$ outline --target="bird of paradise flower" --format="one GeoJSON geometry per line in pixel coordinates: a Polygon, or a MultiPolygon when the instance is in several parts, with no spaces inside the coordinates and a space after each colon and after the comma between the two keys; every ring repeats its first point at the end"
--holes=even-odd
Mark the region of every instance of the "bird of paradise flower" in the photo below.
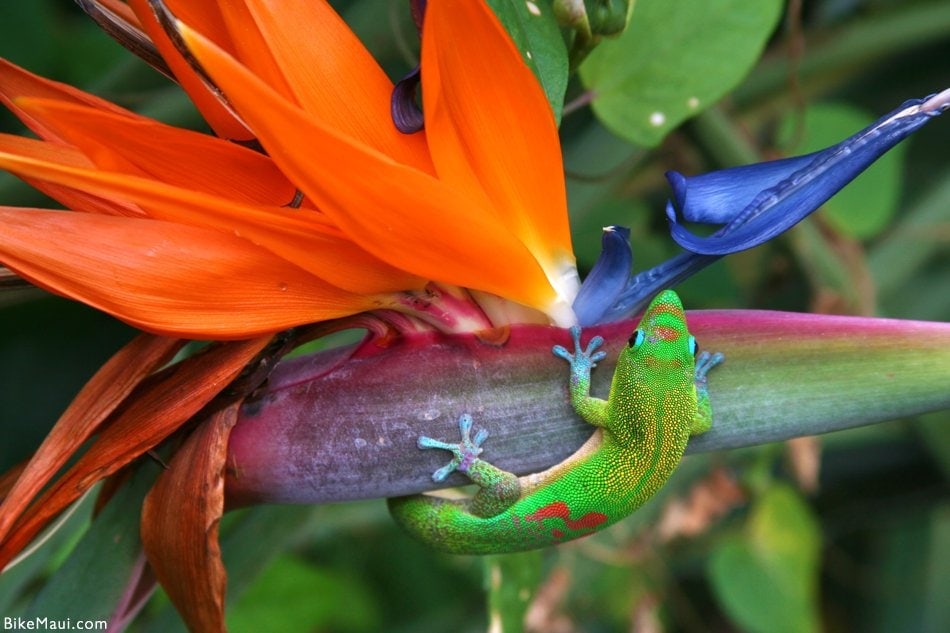
{"type": "MultiPolygon", "coordinates": [[[[676,201],[668,210],[675,237],[688,251],[659,268],[631,277],[627,234],[619,228],[605,234],[604,254],[581,288],[572,253],[557,127],[543,92],[497,19],[484,3],[431,2],[422,33],[422,131],[406,135],[393,125],[390,100],[394,86],[329,4],[300,0],[273,5],[251,0],[222,7],[209,3],[105,0],[87,3],[91,10],[144,49],[145,57],[180,82],[217,135],[213,136],[167,126],[62,84],[43,79],[6,61],[0,62],[0,98],[40,139],[0,134],[0,165],[65,205],[71,212],[0,207],[0,262],[39,287],[85,302],[148,332],[125,347],[87,384],[30,461],[0,481],[0,567],[4,566],[55,516],[98,481],[110,477],[178,432],[190,432],[144,503],[141,535],[150,566],[192,629],[222,630],[225,575],[216,546],[216,525],[224,506],[228,440],[243,401],[288,347],[302,338],[274,333],[317,323],[303,338],[357,322],[383,335],[397,332],[418,347],[411,331],[431,327],[447,333],[479,332],[484,341],[511,324],[591,325],[627,318],[659,288],[673,284],[718,257],[763,242],[807,215],[881,153],[948,107],[947,92],[907,104],[858,135],[819,154],[694,178],[672,177],[676,201]],[[185,339],[234,340],[166,367],[185,339]],[[680,227],[681,218],[724,225],[712,238],[697,239],[680,227]],[[58,471],[94,435],[96,440],[63,473],[58,471]]],[[[509,346],[510,358],[525,360],[522,344],[544,347],[530,336],[509,346]]]]}

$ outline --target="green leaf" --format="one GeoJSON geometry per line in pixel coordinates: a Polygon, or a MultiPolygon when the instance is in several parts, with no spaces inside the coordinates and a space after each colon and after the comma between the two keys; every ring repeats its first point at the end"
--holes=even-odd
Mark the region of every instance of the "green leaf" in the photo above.
{"type": "MultiPolygon", "coordinates": [[[[901,144],[882,156],[864,172],[823,206],[822,217],[841,233],[857,239],[865,239],[876,235],[887,226],[897,211],[902,185],[901,168],[907,144],[901,144]]],[[[806,154],[824,149],[873,122],[875,117],[846,104],[824,103],[807,107],[799,129],[796,115],[788,115],[783,121],[780,135],[789,155],[806,154]]]]}
{"type": "Polygon", "coordinates": [[[651,146],[658,144],[668,132],[685,120],[711,105],[736,85],[752,67],[777,23],[784,3],[778,0],[701,0],[670,2],[666,0],[637,0],[629,28],[619,39],[601,43],[580,67],[580,76],[586,88],[594,93],[592,108],[604,125],[620,136],[636,144],[651,146]]]}
{"type": "Polygon", "coordinates": [[[56,16],[56,3],[51,0],[36,0],[28,3],[1,3],[0,8],[0,55],[18,64],[33,68],[35,72],[47,72],[57,64],[57,55],[60,51],[57,45],[63,43],[53,36],[51,40],[48,28],[56,16]]]}
{"type": "Polygon", "coordinates": [[[137,565],[141,564],[142,556],[139,529],[141,504],[157,473],[157,466],[147,463],[130,477],[130,481],[119,490],[96,518],[70,555],[38,594],[26,612],[25,618],[47,618],[51,620],[109,620],[128,588],[128,584],[137,565]]]}
{"type": "Polygon", "coordinates": [[[522,553],[487,556],[483,560],[486,587],[488,594],[490,629],[502,633],[516,633],[523,630],[525,615],[541,578],[542,550],[536,550],[522,553]]]}
{"type": "Polygon", "coordinates": [[[950,505],[945,501],[935,505],[931,511],[924,512],[925,505],[914,512],[905,511],[886,516],[886,525],[878,528],[867,553],[868,560],[863,561],[862,569],[874,569],[873,579],[881,589],[874,597],[868,600],[854,629],[874,633],[884,633],[892,631],[946,631],[950,615],[950,605],[947,600],[947,583],[950,579],[950,505]]]}
{"type": "Polygon", "coordinates": [[[0,576],[0,614],[21,614],[35,597],[36,588],[46,581],[51,571],[56,569],[70,553],[89,526],[94,494],[89,494],[81,500],[43,532],[36,542],[18,556],[15,563],[8,565],[0,576]]]}
{"type": "Polygon", "coordinates": [[[336,571],[324,570],[285,554],[273,561],[228,613],[228,629],[236,633],[256,631],[317,631],[322,630],[345,631],[378,631],[381,623],[374,603],[364,590],[361,583],[336,571]]]}
{"type": "Polygon", "coordinates": [[[950,412],[944,411],[919,416],[914,425],[915,430],[923,440],[923,445],[934,461],[935,466],[941,469],[946,479],[950,482],[950,434],[948,430],[950,426],[950,412]]]}
{"type": "MultiPolygon", "coordinates": [[[[0,472],[31,455],[49,429],[85,382],[121,345],[130,340],[134,331],[111,317],[75,302],[30,291],[24,291],[22,302],[3,305],[0,311],[0,331],[10,333],[0,339],[0,408],[3,425],[3,439],[0,443],[0,472]],[[29,301],[30,296],[40,297],[29,301]]],[[[0,302],[10,297],[10,293],[4,293],[0,302]]]]}
{"type": "Polygon", "coordinates": [[[528,64],[540,81],[554,112],[556,120],[560,121],[568,77],[568,57],[561,33],[549,2],[530,0],[489,0],[489,4],[506,28],[528,64]]]}
{"type": "Polygon", "coordinates": [[[709,571],[712,584],[719,601],[729,615],[743,630],[766,633],[806,633],[818,630],[817,591],[820,533],[810,510],[797,493],[787,486],[782,485],[771,488],[756,503],[742,534],[723,541],[711,554],[709,571]]]}
{"type": "Polygon", "coordinates": [[[904,209],[894,227],[868,250],[868,265],[876,281],[879,294],[888,294],[897,289],[909,288],[916,292],[913,281],[918,278],[928,260],[946,249],[945,227],[950,219],[950,170],[945,169],[941,172],[935,172],[935,186],[921,193],[914,206],[904,209]]]}

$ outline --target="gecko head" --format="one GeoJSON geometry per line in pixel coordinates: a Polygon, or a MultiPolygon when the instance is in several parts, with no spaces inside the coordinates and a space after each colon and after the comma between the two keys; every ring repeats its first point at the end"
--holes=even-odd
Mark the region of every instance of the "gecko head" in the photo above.
{"type": "Polygon", "coordinates": [[[688,331],[684,309],[678,296],[673,290],[665,290],[655,297],[650,304],[621,354],[621,362],[634,362],[646,368],[675,367],[692,372],[695,358],[698,348],[695,338],[688,331]]]}

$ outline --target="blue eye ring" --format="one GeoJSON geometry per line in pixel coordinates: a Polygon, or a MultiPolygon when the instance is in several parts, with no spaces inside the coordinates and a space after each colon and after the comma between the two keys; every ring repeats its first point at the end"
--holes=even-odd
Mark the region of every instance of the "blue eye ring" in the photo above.
{"type": "Polygon", "coordinates": [[[645,338],[645,334],[641,329],[636,329],[628,340],[628,346],[631,348],[635,348],[640,346],[643,342],[645,338]]]}
{"type": "Polygon", "coordinates": [[[695,357],[699,350],[699,346],[694,336],[690,335],[688,338],[688,346],[690,353],[695,357]]]}

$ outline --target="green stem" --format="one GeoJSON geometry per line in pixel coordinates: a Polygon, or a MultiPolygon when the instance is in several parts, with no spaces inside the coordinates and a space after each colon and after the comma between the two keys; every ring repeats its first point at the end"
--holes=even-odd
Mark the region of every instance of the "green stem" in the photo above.
{"type": "MultiPolygon", "coordinates": [[[[347,357],[341,349],[295,359],[277,367],[263,396],[246,405],[230,440],[227,487],[231,506],[261,502],[308,503],[403,495],[438,487],[430,478],[441,457],[416,448],[419,435],[442,438],[451,434],[459,413],[469,412],[491,434],[484,447],[495,465],[518,474],[537,472],[565,459],[589,437],[592,429],[574,414],[567,400],[567,374],[550,347],[570,340],[565,330],[539,326],[513,326],[507,343],[489,345],[472,336],[406,337],[381,348],[372,341],[347,357]]],[[[689,312],[690,327],[703,349],[725,352],[726,362],[709,376],[714,418],[712,431],[690,441],[688,453],[748,446],[855,427],[950,407],[950,324],[749,311],[689,312]]],[[[585,337],[602,334],[609,357],[593,372],[593,394],[606,396],[616,355],[634,327],[631,321],[585,329],[585,337]]],[[[451,475],[444,485],[467,484],[460,475],[451,475]]]]}
{"type": "Polygon", "coordinates": [[[691,129],[702,147],[710,156],[720,168],[725,168],[759,162],[761,158],[760,153],[753,143],[743,134],[737,124],[718,107],[714,106],[706,110],[693,119],[691,123],[691,129]]]}
{"type": "MultiPolygon", "coordinates": [[[[895,56],[905,51],[946,39],[950,33],[950,3],[940,0],[924,4],[904,5],[898,10],[879,12],[860,20],[856,20],[836,31],[823,31],[819,42],[813,38],[806,43],[805,54],[798,69],[799,78],[808,86],[810,92],[820,91],[832,83],[839,84],[842,78],[866,72],[881,61],[895,56]]],[[[789,71],[787,57],[774,57],[761,64],[733,94],[734,101],[740,109],[784,94],[789,71]]]]}

